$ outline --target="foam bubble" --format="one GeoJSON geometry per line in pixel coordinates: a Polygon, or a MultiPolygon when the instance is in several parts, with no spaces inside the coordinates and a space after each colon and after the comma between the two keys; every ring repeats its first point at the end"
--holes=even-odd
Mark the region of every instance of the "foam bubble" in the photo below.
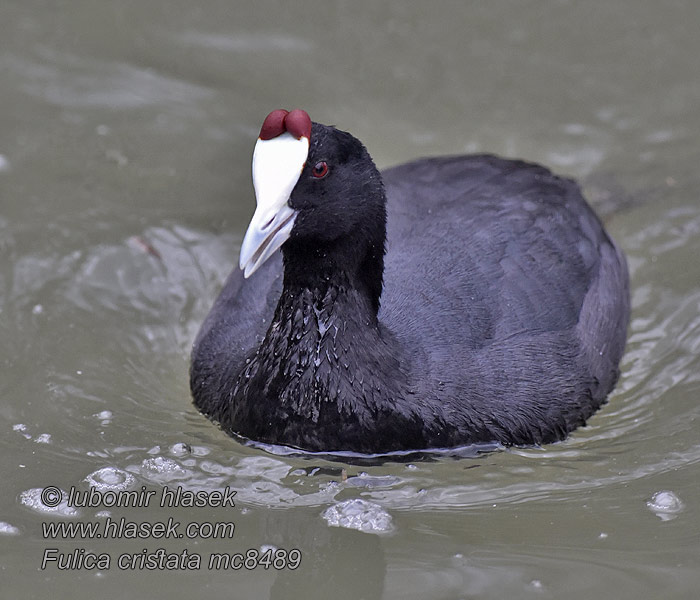
{"type": "Polygon", "coordinates": [[[646,504],[648,508],[664,521],[670,520],[676,517],[684,508],[684,504],[678,496],[673,491],[663,490],[655,493],[652,497],[646,504]]]}
{"type": "Polygon", "coordinates": [[[110,410],[105,410],[100,412],[93,415],[96,419],[100,420],[102,426],[106,426],[110,424],[112,420],[113,414],[110,410]]]}
{"type": "Polygon", "coordinates": [[[0,520],[0,535],[6,535],[11,536],[20,534],[20,530],[16,527],[6,522],[0,520]]]}
{"type": "Polygon", "coordinates": [[[341,502],[330,507],[321,515],[330,526],[343,527],[370,533],[383,533],[393,530],[392,516],[380,506],[362,499],[352,499],[341,502]]]}
{"type": "Polygon", "coordinates": [[[142,461],[140,470],[143,476],[152,479],[163,482],[186,479],[191,476],[191,472],[172,459],[160,456],[146,459],[142,461]]]}
{"type": "Polygon", "coordinates": [[[68,506],[68,496],[66,492],[62,490],[61,491],[63,497],[61,502],[55,507],[46,506],[42,501],[41,496],[44,488],[33,488],[23,491],[20,495],[20,502],[25,506],[37,512],[44,514],[52,514],[60,516],[71,517],[79,516],[79,512],[74,507],[68,506]]]}
{"type": "Polygon", "coordinates": [[[100,491],[113,490],[124,490],[134,486],[135,478],[132,474],[115,467],[108,466],[100,469],[88,475],[85,480],[88,484],[100,491]]]}
{"type": "Polygon", "coordinates": [[[192,453],[192,448],[188,444],[181,442],[182,443],[177,443],[170,446],[169,450],[171,454],[177,457],[180,457],[188,455],[192,453]]]}

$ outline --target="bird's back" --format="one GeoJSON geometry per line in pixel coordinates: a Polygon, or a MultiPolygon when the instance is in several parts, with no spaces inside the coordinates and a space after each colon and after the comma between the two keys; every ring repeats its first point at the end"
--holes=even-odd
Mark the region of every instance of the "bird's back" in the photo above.
{"type": "MultiPolygon", "coordinates": [[[[597,409],[617,380],[617,366],[624,348],[629,310],[625,259],[612,242],[572,181],[555,176],[541,166],[484,155],[425,159],[396,167],[383,173],[388,199],[388,233],[383,296],[379,319],[410,353],[417,397],[441,396],[447,412],[460,413],[460,403],[470,403],[474,414],[482,413],[504,430],[522,429],[522,442],[558,440],[597,409]],[[533,430],[546,421],[553,424],[539,433],[533,430]]],[[[486,419],[476,427],[492,427],[486,419]]]]}

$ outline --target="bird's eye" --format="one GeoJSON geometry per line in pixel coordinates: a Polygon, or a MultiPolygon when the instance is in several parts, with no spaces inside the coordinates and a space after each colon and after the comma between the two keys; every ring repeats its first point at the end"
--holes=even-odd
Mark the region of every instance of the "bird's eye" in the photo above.
{"type": "Polygon", "coordinates": [[[312,175],[316,178],[324,178],[327,174],[329,169],[328,164],[324,161],[316,163],[312,169],[312,175]]]}

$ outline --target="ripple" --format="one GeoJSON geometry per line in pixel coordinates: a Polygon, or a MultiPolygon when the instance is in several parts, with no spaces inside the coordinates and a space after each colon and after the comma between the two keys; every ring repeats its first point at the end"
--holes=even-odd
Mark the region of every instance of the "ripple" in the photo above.
{"type": "Polygon", "coordinates": [[[307,39],[296,37],[269,33],[265,35],[245,33],[240,33],[225,35],[189,31],[179,36],[180,41],[188,45],[214,49],[220,51],[240,53],[268,51],[293,52],[307,52],[313,49],[314,45],[307,39]]]}
{"type": "Polygon", "coordinates": [[[133,108],[155,105],[159,106],[193,102],[211,97],[214,91],[201,86],[133,65],[122,62],[109,62],[67,53],[49,52],[40,48],[38,53],[43,54],[37,62],[26,57],[4,56],[4,65],[22,77],[21,87],[29,94],[56,105],[73,108],[133,108]]]}
{"type": "Polygon", "coordinates": [[[281,481],[290,473],[290,466],[283,461],[263,456],[256,457],[245,457],[238,462],[237,474],[240,477],[260,478],[277,482],[281,481]]]}
{"type": "Polygon", "coordinates": [[[353,487],[361,487],[377,489],[382,488],[391,488],[402,482],[401,478],[389,475],[379,476],[372,476],[365,472],[361,472],[356,476],[347,478],[346,485],[353,487]]]}

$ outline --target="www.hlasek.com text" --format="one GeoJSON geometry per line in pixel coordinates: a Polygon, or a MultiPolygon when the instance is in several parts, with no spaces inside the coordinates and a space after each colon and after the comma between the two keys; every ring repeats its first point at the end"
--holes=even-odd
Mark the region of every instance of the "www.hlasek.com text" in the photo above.
{"type": "Polygon", "coordinates": [[[230,539],[234,537],[235,527],[234,522],[189,522],[184,525],[170,516],[166,521],[146,522],[137,522],[128,520],[124,517],[117,519],[109,517],[101,521],[55,522],[42,522],[42,531],[44,539],[197,539],[230,539]]]}

